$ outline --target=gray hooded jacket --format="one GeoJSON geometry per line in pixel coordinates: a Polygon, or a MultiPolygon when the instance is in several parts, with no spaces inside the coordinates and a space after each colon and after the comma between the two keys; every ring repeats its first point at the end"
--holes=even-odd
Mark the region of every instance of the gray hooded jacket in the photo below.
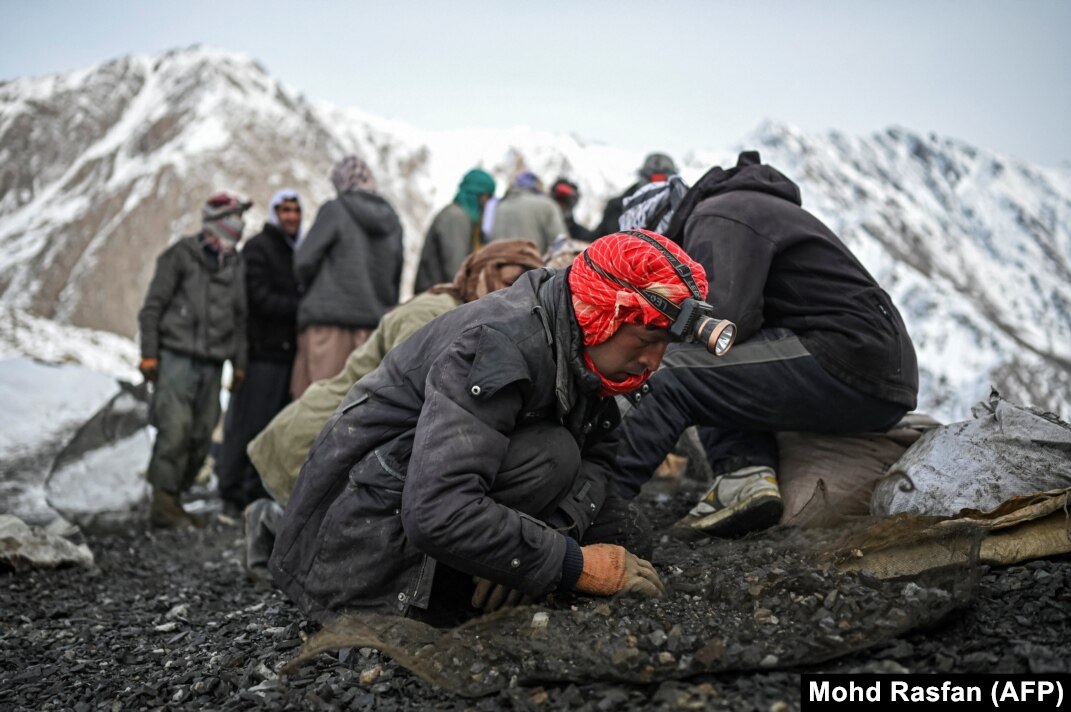
{"type": "Polygon", "coordinates": [[[295,272],[302,295],[298,313],[298,330],[313,325],[323,325],[371,329],[376,327],[386,310],[397,304],[403,256],[402,229],[397,214],[387,201],[372,193],[357,191],[344,194],[322,205],[313,225],[294,254],[295,272]]]}

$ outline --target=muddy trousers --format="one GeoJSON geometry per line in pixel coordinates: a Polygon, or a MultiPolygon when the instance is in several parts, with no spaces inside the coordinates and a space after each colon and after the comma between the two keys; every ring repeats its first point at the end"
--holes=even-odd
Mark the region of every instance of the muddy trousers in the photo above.
{"type": "MultiPolygon", "coordinates": [[[[636,504],[611,494],[600,504],[595,502],[598,511],[593,519],[580,532],[562,513],[562,503],[579,495],[583,499],[584,486],[580,477],[581,455],[575,440],[564,427],[551,424],[538,424],[520,429],[513,434],[500,471],[488,495],[495,501],[554,526],[579,539],[579,544],[611,543],[620,545],[643,558],[650,558],[653,547],[653,526],[636,504]]],[[[474,586],[472,576],[448,567],[439,562],[437,566],[428,612],[411,609],[410,615],[441,623],[443,618],[450,619],[452,613],[471,612],[470,600],[474,586]]]]}
{"type": "Polygon", "coordinates": [[[268,496],[246,452],[249,442],[263,430],[271,420],[290,400],[291,362],[250,361],[244,381],[232,396],[224,421],[224,437],[221,458],[218,469],[220,497],[241,509],[257,499],[268,496]]]}
{"type": "Polygon", "coordinates": [[[158,379],[153,393],[150,423],[156,427],[157,432],[147,476],[152,487],[177,495],[189,488],[194,481],[208,453],[213,431],[220,417],[221,410],[219,397],[222,363],[203,359],[161,349],[158,379]]]}
{"type": "Polygon", "coordinates": [[[838,434],[884,431],[897,423],[908,410],[905,406],[870,396],[848,386],[825,371],[792,331],[785,329],[763,329],[719,359],[697,345],[673,346],[649,381],[650,388],[622,424],[617,461],[622,492],[632,496],[647,481],[687,427],[696,424],[714,475],[724,474],[748,466],[765,465],[777,470],[778,452],[775,435],[778,430],[838,434]]]}
{"type": "Polygon", "coordinates": [[[564,427],[541,424],[521,429],[512,437],[503,465],[489,494],[496,501],[547,523],[572,536],[582,545],[593,543],[617,543],[644,558],[650,557],[653,546],[651,525],[639,508],[615,495],[609,488],[603,502],[591,501],[583,494],[585,487],[580,475],[581,455],[575,440],[564,427]],[[579,506],[571,509],[585,509],[593,503],[599,512],[588,522],[580,523],[579,530],[570,522],[563,505],[567,499],[573,499],[579,506]]]}

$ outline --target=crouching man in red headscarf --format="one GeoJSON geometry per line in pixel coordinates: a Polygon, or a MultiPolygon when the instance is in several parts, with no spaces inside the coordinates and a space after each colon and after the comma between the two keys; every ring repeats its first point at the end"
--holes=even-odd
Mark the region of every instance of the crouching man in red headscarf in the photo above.
{"type": "Polygon", "coordinates": [[[651,527],[633,505],[609,495],[619,415],[613,395],[637,389],[658,366],[670,339],[670,313],[686,298],[702,299],[708,290],[704,270],[673,243],[654,233],[635,231],[596,239],[565,271],[542,269],[526,272],[514,285],[437,317],[388,354],[377,369],[356,383],[314,443],[287,506],[269,566],[278,585],[313,618],[324,620],[342,612],[392,613],[446,622],[528,597],[537,599],[556,591],[608,596],[623,591],[658,597],[665,589],[647,558],[652,548],[651,527]]]}

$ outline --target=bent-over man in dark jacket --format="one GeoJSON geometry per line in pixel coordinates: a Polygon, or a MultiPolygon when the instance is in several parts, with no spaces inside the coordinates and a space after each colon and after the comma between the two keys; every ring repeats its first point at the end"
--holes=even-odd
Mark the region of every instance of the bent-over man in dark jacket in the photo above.
{"type": "Polygon", "coordinates": [[[244,226],[241,214],[251,205],[223,192],[210,197],[202,209],[203,231],[195,236],[183,237],[161,253],[143,305],[138,315],[142,357],[139,367],[146,379],[155,383],[150,416],[157,432],[147,477],[154,490],[149,519],[154,526],[169,527],[192,523],[202,524],[183,509],[179,495],[191,486],[208,453],[212,432],[220,417],[219,392],[223,361],[231,360],[236,384],[243,378],[247,360],[246,329],[246,303],[243,272],[236,249],[244,226]]]}
{"type": "Polygon", "coordinates": [[[626,590],[657,596],[664,589],[656,572],[644,559],[652,548],[649,529],[639,512],[608,493],[614,474],[612,462],[618,413],[614,395],[637,389],[658,365],[669,339],[669,319],[636,290],[646,289],[673,303],[706,295],[706,280],[701,267],[659,235],[636,232],[610,235],[592,243],[567,271],[533,270],[521,276],[514,285],[439,316],[389,353],[377,369],[356,383],[314,444],[287,507],[270,563],[276,582],[311,616],[322,620],[344,611],[391,613],[438,620],[477,608],[491,609],[524,595],[536,598],[558,590],[607,595],[626,590]],[[686,283],[673,262],[688,274],[686,283]]]}
{"type": "Polygon", "coordinates": [[[835,233],[803,208],[798,187],[774,168],[761,164],[757,152],[744,152],[734,169],[711,168],[689,191],[673,215],[667,232],[712,275],[710,301],[719,316],[737,324],[737,345],[719,360],[689,344],[674,345],[623,427],[618,461],[624,493],[631,495],[649,478],[686,428],[697,423],[716,480],[707,494],[678,525],[720,536],[736,535],[778,523],[783,507],[775,473],[778,466],[777,431],[856,433],[888,429],[917,404],[918,377],[915,351],[902,319],[889,297],[835,233]]]}

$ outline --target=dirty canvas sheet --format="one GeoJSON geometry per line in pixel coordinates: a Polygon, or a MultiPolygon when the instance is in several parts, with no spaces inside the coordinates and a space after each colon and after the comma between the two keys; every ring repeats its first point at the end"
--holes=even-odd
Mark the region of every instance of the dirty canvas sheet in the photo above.
{"type": "Polygon", "coordinates": [[[707,539],[691,543],[664,537],[653,558],[667,585],[668,595],[662,599],[602,599],[582,598],[500,611],[452,629],[438,629],[410,619],[378,616],[342,617],[314,636],[287,669],[293,671],[321,652],[346,647],[371,647],[380,649],[429,682],[466,697],[490,694],[514,684],[598,680],[644,683],[683,678],[702,672],[740,671],[812,664],[829,660],[933,624],[972,599],[978,566],[971,560],[907,580],[883,580],[863,571],[839,571],[831,552],[853,550],[851,538],[867,526],[859,523],[834,530],[778,530],[740,541],[707,539]]]}

